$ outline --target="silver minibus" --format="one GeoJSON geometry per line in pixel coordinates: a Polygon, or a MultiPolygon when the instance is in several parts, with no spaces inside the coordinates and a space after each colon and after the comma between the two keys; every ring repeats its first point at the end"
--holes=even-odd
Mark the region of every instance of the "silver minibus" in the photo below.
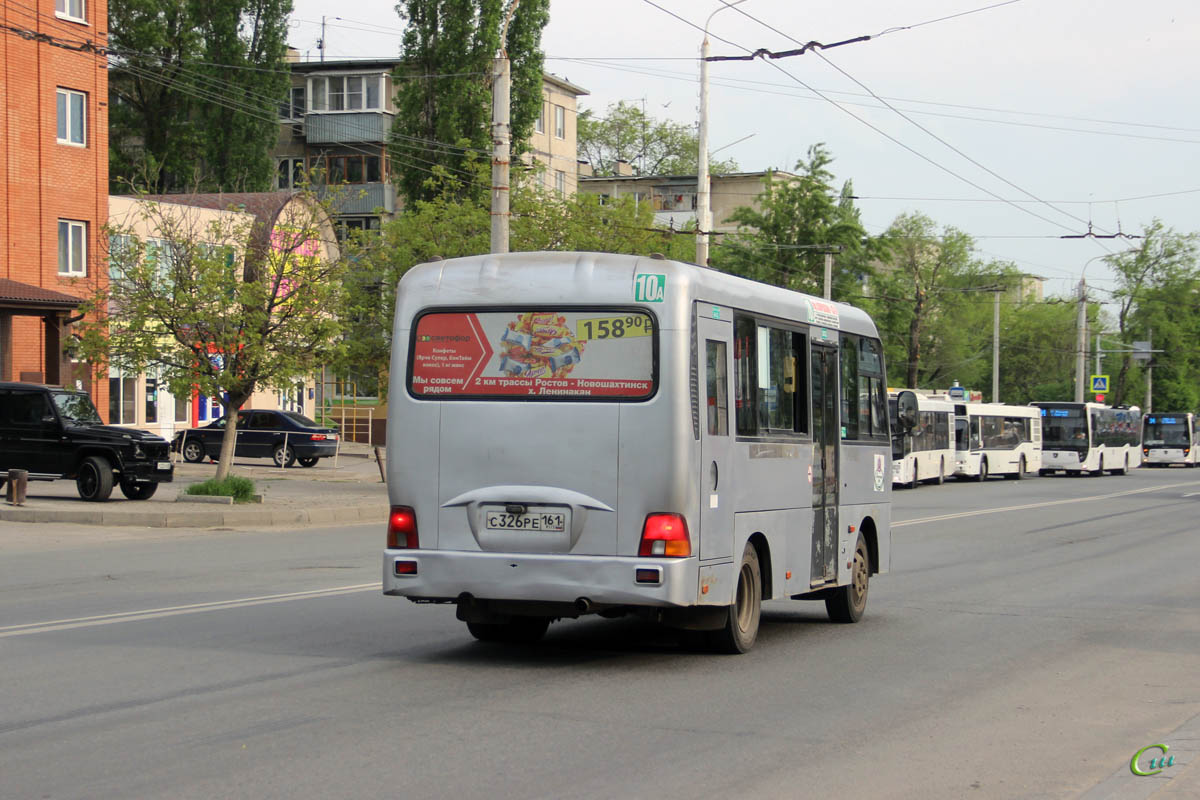
{"type": "Polygon", "coordinates": [[[889,423],[882,349],[874,322],[861,310],[684,263],[650,257],[589,253],[543,252],[477,256],[425,263],[408,271],[398,285],[388,403],[387,480],[391,507],[383,563],[383,592],[420,602],[453,604],[472,635],[484,641],[535,641],[554,619],[635,613],[696,634],[721,652],[746,652],[756,640],[762,599],[822,599],[834,621],[856,622],[866,610],[869,576],[888,570],[890,559],[889,423]]]}

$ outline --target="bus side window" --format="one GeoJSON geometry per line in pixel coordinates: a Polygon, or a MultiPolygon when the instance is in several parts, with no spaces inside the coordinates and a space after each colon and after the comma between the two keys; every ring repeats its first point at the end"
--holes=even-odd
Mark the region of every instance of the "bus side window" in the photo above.
{"type": "Polygon", "coordinates": [[[706,340],[706,389],[707,431],[709,435],[728,436],[728,398],[726,366],[726,342],[706,340]]]}
{"type": "Polygon", "coordinates": [[[734,360],[736,427],[737,435],[750,436],[781,432],[805,433],[809,432],[807,366],[807,340],[804,335],[788,330],[761,325],[750,317],[736,316],[735,320],[734,360]]]}
{"type": "Polygon", "coordinates": [[[740,435],[755,435],[757,431],[756,411],[757,407],[757,389],[755,343],[755,324],[753,320],[739,315],[735,320],[735,333],[734,350],[736,432],[740,435]]]}
{"type": "Polygon", "coordinates": [[[843,333],[840,337],[841,404],[841,439],[859,439],[860,407],[861,398],[858,389],[858,337],[843,333]]]}

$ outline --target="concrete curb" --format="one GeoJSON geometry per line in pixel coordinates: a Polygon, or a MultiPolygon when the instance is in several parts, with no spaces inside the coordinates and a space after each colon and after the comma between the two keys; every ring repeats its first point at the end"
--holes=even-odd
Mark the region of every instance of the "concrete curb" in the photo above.
{"type": "Polygon", "coordinates": [[[227,507],[212,510],[186,509],[172,510],[140,509],[135,511],[122,509],[45,509],[21,507],[0,507],[0,521],[35,523],[58,523],[112,526],[167,528],[197,528],[243,526],[259,526],[282,527],[291,525],[345,523],[376,521],[383,525],[387,517],[387,504],[347,507],[299,509],[295,508],[227,507]]]}

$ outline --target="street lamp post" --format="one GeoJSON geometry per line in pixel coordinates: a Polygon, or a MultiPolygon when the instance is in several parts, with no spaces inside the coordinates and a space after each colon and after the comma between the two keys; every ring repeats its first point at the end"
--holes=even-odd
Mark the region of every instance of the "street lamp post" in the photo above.
{"type": "Polygon", "coordinates": [[[711,229],[711,216],[709,182],[708,141],[708,61],[709,53],[708,26],[717,13],[746,1],[726,2],[722,0],[723,5],[710,14],[704,25],[704,36],[701,47],[700,76],[700,100],[698,134],[697,207],[696,262],[704,267],[708,263],[709,243],[709,233],[711,229]]]}
{"type": "Polygon", "coordinates": [[[1080,403],[1084,402],[1085,390],[1086,356],[1087,344],[1087,329],[1086,310],[1087,300],[1085,276],[1087,267],[1094,261],[1107,258],[1107,254],[1094,257],[1086,262],[1082,271],[1078,289],[1077,350],[1076,359],[1075,402],[1080,403]]]}

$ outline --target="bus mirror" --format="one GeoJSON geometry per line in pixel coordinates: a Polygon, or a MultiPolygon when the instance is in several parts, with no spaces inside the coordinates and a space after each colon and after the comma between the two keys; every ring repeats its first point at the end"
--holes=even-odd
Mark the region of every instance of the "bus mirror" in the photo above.
{"type": "Polygon", "coordinates": [[[916,395],[911,391],[905,390],[898,393],[897,398],[897,418],[901,426],[906,432],[911,430],[917,424],[918,418],[918,403],[916,395]]]}

